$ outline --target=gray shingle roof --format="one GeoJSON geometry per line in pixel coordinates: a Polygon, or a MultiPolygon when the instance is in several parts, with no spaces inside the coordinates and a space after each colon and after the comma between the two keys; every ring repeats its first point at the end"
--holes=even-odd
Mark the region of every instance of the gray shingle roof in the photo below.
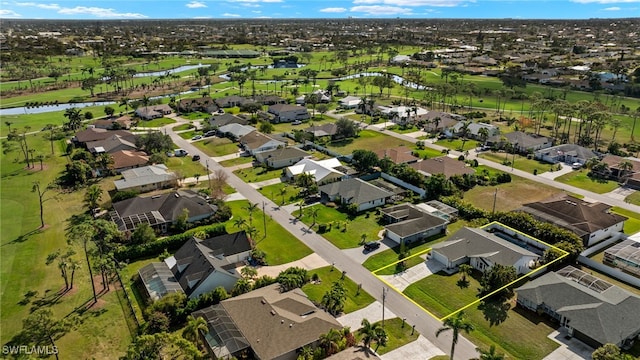
{"type": "Polygon", "coordinates": [[[165,164],[157,164],[126,170],[122,172],[123,179],[114,181],[115,186],[119,190],[132,188],[145,185],[167,182],[173,181],[177,177],[173,172],[169,172],[165,164]]]}
{"type": "Polygon", "coordinates": [[[358,178],[351,178],[345,180],[332,183],[325,185],[319,187],[319,191],[327,194],[332,197],[338,194],[345,201],[352,204],[360,204],[392,196],[393,193],[383,190],[358,178]]]}

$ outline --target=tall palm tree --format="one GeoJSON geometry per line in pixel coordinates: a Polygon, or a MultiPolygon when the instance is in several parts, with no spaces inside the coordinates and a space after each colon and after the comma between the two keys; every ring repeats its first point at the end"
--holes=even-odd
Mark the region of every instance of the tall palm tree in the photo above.
{"type": "Polygon", "coordinates": [[[87,206],[88,210],[91,211],[97,208],[102,197],[103,192],[102,188],[98,185],[92,185],[85,191],[84,201],[87,206]]]}
{"type": "Polygon", "coordinates": [[[459,267],[459,271],[462,276],[462,281],[465,282],[466,280],[466,276],[471,274],[471,272],[473,268],[468,264],[461,264],[459,267]]]}
{"type": "Polygon", "coordinates": [[[480,353],[480,357],[479,357],[473,360],[503,360],[505,359],[505,355],[500,353],[498,353],[497,354],[495,345],[491,345],[489,349],[485,350],[481,348],[476,348],[476,350],[480,353]]]}
{"type": "Polygon", "coordinates": [[[238,217],[239,218],[235,218],[233,223],[235,227],[239,229],[244,227],[248,224],[247,223],[246,219],[238,217]]]}
{"type": "Polygon", "coordinates": [[[633,170],[633,163],[629,160],[624,159],[626,160],[623,160],[617,165],[620,170],[619,177],[621,179],[625,177],[630,174],[631,170],[633,170]]]}
{"type": "Polygon", "coordinates": [[[370,350],[371,342],[376,340],[376,335],[378,331],[381,327],[381,323],[371,323],[368,319],[364,318],[361,322],[362,327],[358,330],[358,334],[362,336],[363,345],[370,350]]]}
{"type": "Polygon", "coordinates": [[[249,224],[251,227],[252,223],[253,217],[253,212],[258,208],[258,204],[250,203],[248,205],[243,208],[249,212],[249,224]]]}
{"type": "Polygon", "coordinates": [[[464,147],[467,140],[468,142],[468,138],[467,138],[470,132],[469,128],[470,124],[470,121],[465,121],[459,131],[460,134],[459,135],[462,139],[462,145],[461,150],[464,150],[464,147]]]}
{"type": "Polygon", "coordinates": [[[313,220],[313,222],[312,226],[316,224],[316,220],[319,212],[319,207],[315,206],[311,208],[311,210],[310,214],[313,220]]]}
{"type": "Polygon", "coordinates": [[[320,346],[325,350],[325,355],[329,356],[334,354],[339,351],[339,343],[342,337],[340,332],[338,330],[331,328],[327,333],[320,335],[319,342],[320,346]]]}
{"type": "Polygon", "coordinates": [[[198,347],[201,342],[201,338],[200,334],[208,331],[208,325],[205,319],[201,317],[194,318],[191,314],[187,318],[187,324],[182,333],[182,337],[192,342],[198,347]]]}
{"type": "Polygon", "coordinates": [[[460,331],[465,331],[467,334],[474,330],[474,327],[465,317],[464,311],[460,311],[455,317],[450,317],[444,320],[443,327],[439,328],[435,334],[437,338],[441,333],[452,330],[452,344],[450,354],[450,359],[453,360],[454,356],[455,347],[458,341],[460,331]]]}

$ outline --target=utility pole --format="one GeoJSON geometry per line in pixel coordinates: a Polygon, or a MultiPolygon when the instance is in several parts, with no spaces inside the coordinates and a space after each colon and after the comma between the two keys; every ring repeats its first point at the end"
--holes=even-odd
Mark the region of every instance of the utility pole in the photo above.
{"type": "Polygon", "coordinates": [[[495,213],[496,204],[497,196],[497,191],[498,191],[497,187],[496,187],[494,195],[493,204],[492,213],[495,213]]]}
{"type": "Polygon", "coordinates": [[[383,286],[382,297],[382,318],[382,327],[384,330],[384,323],[385,315],[384,317],[385,311],[385,306],[386,294],[388,290],[388,289],[383,286]]]}
{"type": "Polygon", "coordinates": [[[263,217],[264,231],[264,235],[266,239],[267,233],[267,226],[266,217],[265,206],[266,204],[263,200],[262,206],[263,205],[263,217]]]}
{"type": "Polygon", "coordinates": [[[206,166],[208,181],[209,189],[212,190],[212,187],[210,174],[208,160],[209,160],[207,157],[206,162],[206,166]]]}

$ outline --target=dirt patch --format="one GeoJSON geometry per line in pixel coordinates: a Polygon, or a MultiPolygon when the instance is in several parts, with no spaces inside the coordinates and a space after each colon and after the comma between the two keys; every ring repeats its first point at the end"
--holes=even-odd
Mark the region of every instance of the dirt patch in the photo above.
{"type": "Polygon", "coordinates": [[[29,168],[30,167],[25,167],[25,170],[32,172],[37,172],[44,171],[48,170],[48,165],[43,163],[42,168],[37,162],[33,167],[29,168]]]}
{"type": "Polygon", "coordinates": [[[492,210],[495,196],[495,209],[498,211],[512,211],[522,206],[523,204],[542,200],[560,192],[560,190],[540,184],[518,178],[514,178],[513,183],[502,184],[495,187],[477,186],[464,194],[464,200],[469,202],[475,206],[491,211],[492,210]]]}

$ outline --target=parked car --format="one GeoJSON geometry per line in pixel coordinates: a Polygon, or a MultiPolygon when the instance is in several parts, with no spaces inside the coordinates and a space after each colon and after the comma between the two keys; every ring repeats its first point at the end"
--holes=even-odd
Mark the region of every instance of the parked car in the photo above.
{"type": "Polygon", "coordinates": [[[210,131],[208,131],[202,136],[207,137],[215,136],[216,132],[217,131],[212,130],[210,131]]]}
{"type": "Polygon", "coordinates": [[[294,121],[293,120],[292,125],[298,125],[302,124],[302,122],[298,120],[294,121]]]}
{"type": "Polygon", "coordinates": [[[193,137],[192,136],[192,140],[199,140],[203,138],[203,136],[201,135],[197,135],[193,137]]]}
{"type": "Polygon", "coordinates": [[[368,251],[372,251],[377,249],[380,247],[380,243],[376,241],[369,241],[371,242],[366,242],[364,245],[364,249],[368,251]]]}
{"type": "Polygon", "coordinates": [[[174,151],[174,155],[177,157],[183,157],[188,155],[188,152],[186,150],[182,149],[175,149],[174,151]]]}
{"type": "Polygon", "coordinates": [[[198,154],[194,155],[193,154],[192,161],[199,161],[201,157],[199,156],[201,155],[196,155],[198,154]]]}

